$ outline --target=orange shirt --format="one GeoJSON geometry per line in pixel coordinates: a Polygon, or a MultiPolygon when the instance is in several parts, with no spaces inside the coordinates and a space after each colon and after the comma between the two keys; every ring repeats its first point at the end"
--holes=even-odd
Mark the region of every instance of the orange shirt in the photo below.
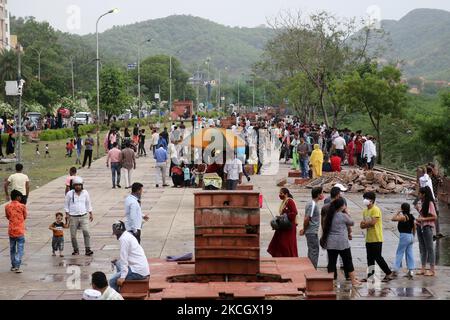
{"type": "Polygon", "coordinates": [[[9,230],[8,228],[9,237],[14,238],[21,237],[25,235],[25,221],[27,217],[27,211],[26,206],[17,201],[13,201],[5,206],[5,213],[6,217],[9,221],[9,230]]]}

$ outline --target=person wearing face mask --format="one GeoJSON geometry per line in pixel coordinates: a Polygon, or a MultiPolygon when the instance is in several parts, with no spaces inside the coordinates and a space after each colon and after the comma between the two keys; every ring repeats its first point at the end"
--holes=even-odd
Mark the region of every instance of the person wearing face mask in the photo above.
{"type": "Polygon", "coordinates": [[[147,215],[143,216],[141,208],[141,200],[143,189],[143,185],[140,183],[134,183],[132,186],[132,193],[127,197],[125,201],[126,224],[126,230],[131,233],[135,236],[139,244],[141,243],[141,231],[143,220],[148,221],[150,217],[147,215]]]}
{"type": "Polygon", "coordinates": [[[280,189],[279,197],[282,202],[279,211],[279,215],[287,214],[288,218],[292,225],[291,229],[285,230],[276,230],[271,242],[269,246],[267,251],[274,257],[298,257],[297,241],[296,234],[297,236],[296,219],[298,213],[295,202],[289,190],[285,188],[280,189]]]}
{"type": "Polygon", "coordinates": [[[383,282],[387,282],[393,279],[394,275],[382,255],[383,236],[382,213],[380,208],[375,205],[376,195],[374,192],[366,192],[363,196],[363,203],[366,208],[363,212],[363,220],[360,225],[361,229],[367,229],[366,238],[366,248],[368,268],[368,278],[362,281],[366,282],[375,274],[375,261],[385,274],[383,282]]]}
{"type": "Polygon", "coordinates": [[[305,236],[307,241],[308,251],[308,257],[311,261],[315,268],[317,269],[319,256],[319,239],[318,234],[320,223],[320,213],[319,202],[324,199],[323,190],[321,187],[316,188],[312,189],[312,200],[306,205],[305,212],[305,216],[303,224],[303,229],[300,230],[300,236],[305,236]]]}

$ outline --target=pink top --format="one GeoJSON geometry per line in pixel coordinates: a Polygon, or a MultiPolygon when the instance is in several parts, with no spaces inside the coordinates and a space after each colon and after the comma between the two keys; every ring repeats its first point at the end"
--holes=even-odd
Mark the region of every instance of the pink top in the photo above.
{"type": "MultiPolygon", "coordinates": [[[[431,221],[420,222],[418,223],[422,228],[426,226],[430,226],[434,228],[435,226],[435,220],[431,221]]],[[[430,202],[429,209],[429,214],[436,217],[437,216],[434,204],[433,202],[430,202]]],[[[421,214],[420,216],[422,216],[421,214]]]]}
{"type": "Polygon", "coordinates": [[[107,160],[107,164],[112,163],[117,163],[121,162],[121,151],[117,148],[112,148],[108,153],[107,160]]]}
{"type": "Polygon", "coordinates": [[[68,176],[66,179],[65,185],[68,186],[70,186],[71,182],[71,180],[72,180],[77,176],[68,176]]]}

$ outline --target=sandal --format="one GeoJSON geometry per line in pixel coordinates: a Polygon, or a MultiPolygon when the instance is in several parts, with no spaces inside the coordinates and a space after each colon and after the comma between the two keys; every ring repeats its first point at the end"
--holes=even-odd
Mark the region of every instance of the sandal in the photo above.
{"type": "Polygon", "coordinates": [[[415,275],[425,275],[425,271],[419,271],[415,273],[417,274],[415,275]]]}
{"type": "Polygon", "coordinates": [[[434,277],[435,276],[435,272],[433,271],[429,271],[427,272],[423,275],[430,277],[434,277]]]}

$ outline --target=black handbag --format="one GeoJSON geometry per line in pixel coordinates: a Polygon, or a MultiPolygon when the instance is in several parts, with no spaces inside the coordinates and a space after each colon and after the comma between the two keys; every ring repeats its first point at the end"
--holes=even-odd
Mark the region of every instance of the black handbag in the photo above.
{"type": "Polygon", "coordinates": [[[292,228],[292,224],[290,220],[289,219],[287,214],[283,214],[280,216],[278,216],[273,219],[272,218],[271,225],[272,229],[275,230],[281,230],[281,231],[285,230],[289,230],[292,228]]]}

